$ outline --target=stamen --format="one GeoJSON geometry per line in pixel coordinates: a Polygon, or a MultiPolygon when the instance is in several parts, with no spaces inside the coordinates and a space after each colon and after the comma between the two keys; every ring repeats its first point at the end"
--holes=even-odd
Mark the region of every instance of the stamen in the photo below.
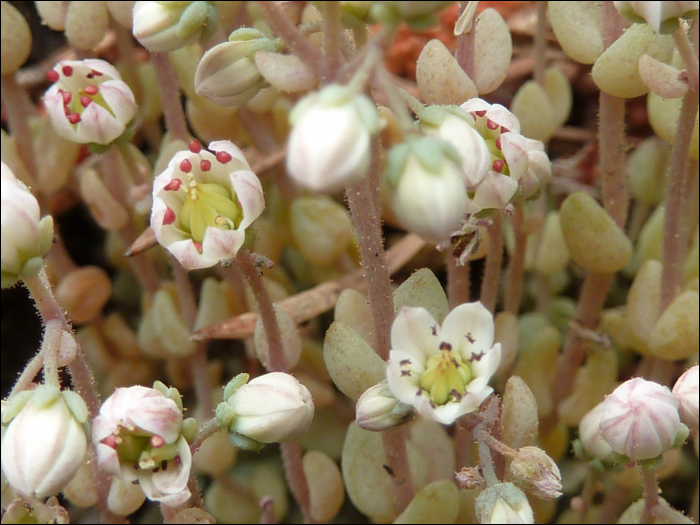
{"type": "Polygon", "coordinates": [[[431,327],[431,331],[433,336],[437,336],[437,327],[438,326],[434,325],[431,327]]]}
{"type": "Polygon", "coordinates": [[[206,159],[202,159],[200,162],[200,167],[202,171],[206,172],[210,170],[211,168],[211,163],[210,161],[206,159]]]}
{"type": "Polygon", "coordinates": [[[71,111],[69,107],[68,106],[64,106],[64,112],[67,117],[71,114],[71,111]]]}
{"type": "Polygon", "coordinates": [[[450,351],[452,350],[452,346],[450,343],[446,342],[441,342],[439,346],[440,351],[441,350],[445,350],[450,351]]]}
{"type": "Polygon", "coordinates": [[[401,374],[402,377],[407,376],[411,377],[411,371],[409,370],[403,370],[402,369],[401,374]]]}
{"type": "Polygon", "coordinates": [[[89,95],[95,95],[97,94],[99,90],[97,86],[93,85],[87,85],[84,91],[89,95]]]}
{"type": "Polygon", "coordinates": [[[164,215],[162,225],[164,226],[169,225],[174,223],[176,219],[176,216],[174,212],[171,208],[167,207],[164,215]]]}
{"type": "Polygon", "coordinates": [[[479,117],[484,117],[486,115],[487,111],[485,110],[481,110],[479,111],[475,111],[475,114],[479,117]]]}
{"type": "Polygon", "coordinates": [[[232,160],[232,156],[228,153],[224,151],[217,151],[215,155],[218,162],[222,164],[226,164],[232,160]]]}
{"type": "Polygon", "coordinates": [[[491,130],[497,130],[500,126],[495,122],[489,119],[487,119],[487,123],[486,124],[488,129],[491,130]]]}
{"type": "Polygon", "coordinates": [[[64,75],[69,77],[72,76],[73,72],[73,68],[70,66],[67,65],[62,67],[62,71],[64,75]]]}
{"type": "Polygon", "coordinates": [[[117,442],[117,438],[116,436],[112,434],[104,438],[101,442],[101,443],[106,445],[110,447],[111,448],[116,449],[118,444],[117,442]]]}
{"type": "Polygon", "coordinates": [[[411,363],[410,359],[405,359],[400,361],[400,366],[407,366],[411,364],[411,363]]]}
{"type": "Polygon", "coordinates": [[[202,149],[202,145],[199,141],[195,139],[195,140],[191,141],[188,147],[189,151],[196,154],[200,153],[202,149]]]}
{"type": "Polygon", "coordinates": [[[201,242],[192,241],[197,251],[201,254],[203,250],[203,247],[201,242]]]}
{"type": "Polygon", "coordinates": [[[76,124],[80,122],[81,121],[81,117],[80,114],[76,113],[74,113],[68,116],[68,118],[70,123],[72,124],[76,124]]]}
{"type": "Polygon", "coordinates": [[[58,81],[60,77],[59,73],[56,71],[52,69],[47,74],[47,79],[51,82],[53,83],[58,81]]]}
{"type": "Polygon", "coordinates": [[[184,159],[180,164],[180,170],[184,173],[190,173],[192,169],[192,165],[190,161],[188,159],[184,159]]]}
{"type": "Polygon", "coordinates": [[[103,73],[93,69],[91,73],[94,76],[103,76],[103,73]]]}
{"type": "Polygon", "coordinates": [[[469,342],[473,344],[475,341],[475,340],[470,332],[469,331],[466,335],[466,339],[467,338],[469,342]]]}
{"type": "MultiPolygon", "coordinates": [[[[156,435],[155,435],[151,437],[150,442],[151,446],[155,448],[161,448],[165,443],[165,441],[163,437],[156,435]]],[[[172,211],[169,207],[168,210],[172,211]]]]}
{"type": "Polygon", "coordinates": [[[501,139],[500,137],[496,139],[495,144],[495,145],[498,150],[502,150],[501,143],[501,139]]]}
{"type": "Polygon", "coordinates": [[[176,463],[179,464],[181,463],[181,459],[180,455],[176,455],[178,456],[174,456],[176,457],[174,458],[176,463]]]}
{"type": "Polygon", "coordinates": [[[176,179],[173,179],[165,185],[163,189],[167,191],[177,191],[180,187],[182,185],[182,181],[180,179],[174,178],[176,179]]]}
{"type": "Polygon", "coordinates": [[[83,96],[81,97],[80,98],[80,102],[83,107],[87,107],[93,101],[89,97],[83,96]]]}
{"type": "Polygon", "coordinates": [[[66,91],[60,90],[61,96],[62,94],[63,104],[66,105],[70,103],[72,99],[72,93],[66,91]]]}
{"type": "Polygon", "coordinates": [[[163,460],[161,464],[161,468],[164,472],[165,471],[167,470],[167,461],[165,460],[163,460]]]}
{"type": "Polygon", "coordinates": [[[502,172],[504,167],[504,163],[502,160],[498,159],[494,161],[492,165],[492,170],[497,172],[500,173],[502,172]]]}

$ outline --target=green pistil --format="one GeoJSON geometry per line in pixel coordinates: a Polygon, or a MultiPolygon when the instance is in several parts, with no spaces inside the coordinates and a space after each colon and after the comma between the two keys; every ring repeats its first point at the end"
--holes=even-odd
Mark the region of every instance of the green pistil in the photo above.
{"type": "Polygon", "coordinates": [[[425,391],[429,392],[431,400],[437,405],[442,405],[448,402],[455,392],[459,396],[464,395],[467,387],[473,376],[472,372],[469,366],[457,352],[453,352],[450,345],[443,343],[440,353],[428,358],[425,372],[421,375],[420,385],[425,391]]]}
{"type": "Polygon", "coordinates": [[[188,197],[179,214],[178,218],[183,229],[189,232],[195,242],[203,242],[204,237],[207,227],[214,227],[222,229],[237,229],[242,219],[242,211],[234,191],[228,190],[219,184],[207,183],[198,183],[191,179],[185,190],[188,197]]]}
{"type": "Polygon", "coordinates": [[[138,436],[131,433],[122,431],[117,438],[117,454],[122,461],[131,462],[137,462],[140,458],[144,450],[150,447],[150,438],[147,436],[138,436]]]}

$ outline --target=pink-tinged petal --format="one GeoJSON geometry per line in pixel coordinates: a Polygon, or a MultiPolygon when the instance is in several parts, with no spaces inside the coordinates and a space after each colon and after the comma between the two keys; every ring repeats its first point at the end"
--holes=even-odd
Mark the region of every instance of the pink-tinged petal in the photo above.
{"type": "Polygon", "coordinates": [[[512,132],[508,133],[503,133],[500,138],[501,149],[508,166],[511,178],[517,181],[526,171],[528,167],[528,149],[525,137],[517,133],[512,132]]]}
{"type": "Polygon", "coordinates": [[[423,367],[428,357],[439,352],[439,344],[443,340],[440,326],[426,309],[422,308],[403,307],[393,323],[391,333],[392,349],[407,353],[417,360],[423,367]]]}
{"type": "Polygon", "coordinates": [[[98,72],[112,79],[119,80],[123,80],[118,70],[108,62],[98,59],[84,59],[86,60],[71,62],[72,63],[79,67],[81,66],[85,67],[87,71],[84,73],[88,73],[93,70],[98,72]]]}
{"type": "Polygon", "coordinates": [[[445,319],[442,326],[444,340],[452,344],[454,350],[460,352],[468,360],[472,353],[486,352],[493,346],[494,330],[494,323],[492,314],[479,302],[461,304],[451,311],[445,319]]]}
{"type": "Polygon", "coordinates": [[[467,101],[461,105],[461,108],[468,112],[468,113],[480,111],[487,111],[491,108],[491,104],[482,99],[478,98],[474,98],[467,101]]]}
{"type": "Polygon", "coordinates": [[[232,142],[224,140],[225,141],[216,141],[212,142],[208,145],[208,149],[213,152],[223,151],[232,156],[232,162],[226,163],[226,167],[231,169],[231,171],[246,170],[250,171],[250,167],[242,151],[236,146],[232,142]]]}
{"type": "Polygon", "coordinates": [[[391,350],[389,360],[387,366],[387,372],[388,386],[393,395],[400,401],[410,404],[414,403],[416,395],[419,390],[420,377],[424,370],[423,364],[411,354],[398,350],[391,350]]]}
{"type": "Polygon", "coordinates": [[[257,219],[262,213],[265,207],[265,202],[262,187],[258,178],[253,172],[243,170],[230,173],[231,183],[241,206],[243,214],[243,218],[238,230],[244,230],[257,219]]]}
{"type": "Polygon", "coordinates": [[[121,476],[121,465],[116,450],[109,446],[98,442],[95,446],[97,459],[100,469],[109,474],[117,476],[121,476]]]}
{"type": "Polygon", "coordinates": [[[234,230],[226,230],[210,227],[206,230],[202,245],[203,249],[202,256],[205,260],[212,261],[210,267],[224,259],[230,259],[236,256],[245,241],[245,233],[242,229],[234,230]]]}
{"type": "Polygon", "coordinates": [[[153,473],[152,481],[155,488],[162,493],[170,495],[175,494],[187,489],[187,483],[192,462],[192,458],[189,446],[184,437],[180,436],[177,443],[178,449],[179,460],[174,459],[167,462],[167,467],[164,471],[161,467],[158,472],[153,473]]]}
{"type": "Polygon", "coordinates": [[[516,192],[518,187],[517,181],[506,175],[490,171],[486,178],[477,189],[474,198],[470,203],[470,213],[475,213],[484,209],[502,209],[510,200],[516,192]]]}
{"type": "Polygon", "coordinates": [[[118,80],[110,80],[99,84],[99,90],[105,101],[116,117],[120,122],[126,124],[132,119],[136,111],[136,104],[134,96],[131,90],[126,83],[118,80]]]}
{"type": "Polygon", "coordinates": [[[186,270],[192,270],[204,268],[208,268],[216,264],[216,262],[212,262],[199,253],[194,243],[190,238],[189,240],[178,241],[167,246],[166,247],[170,252],[180,263],[186,270]]]}
{"type": "Polygon", "coordinates": [[[59,91],[59,86],[55,83],[45,94],[43,100],[52,125],[57,134],[63,138],[75,142],[77,137],[77,133],[75,128],[68,120],[65,114],[62,95],[59,91]]]}
{"type": "Polygon", "coordinates": [[[76,131],[78,140],[83,143],[88,143],[92,142],[100,144],[108,144],[120,136],[125,131],[125,125],[119,121],[107,110],[98,104],[94,103],[84,109],[81,115],[81,120],[77,125],[76,131]]]}
{"type": "Polygon", "coordinates": [[[146,432],[162,437],[168,444],[175,442],[179,435],[182,424],[182,415],[174,401],[163,397],[162,400],[157,398],[145,399],[137,406],[132,409],[129,416],[129,421],[135,426],[146,432]]]}
{"type": "Polygon", "coordinates": [[[492,121],[511,132],[520,134],[520,124],[518,118],[513,113],[503,106],[499,104],[492,104],[486,115],[487,118],[492,121]]]}

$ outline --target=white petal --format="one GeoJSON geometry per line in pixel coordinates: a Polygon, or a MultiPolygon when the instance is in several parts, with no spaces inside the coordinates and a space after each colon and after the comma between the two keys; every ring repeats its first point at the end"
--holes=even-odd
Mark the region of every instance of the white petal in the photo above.
{"type": "Polygon", "coordinates": [[[410,404],[414,404],[418,396],[420,377],[424,370],[422,363],[410,354],[399,350],[391,350],[387,367],[387,374],[388,386],[393,395],[400,401],[410,404]]]}
{"type": "Polygon", "coordinates": [[[439,352],[439,345],[442,340],[441,328],[428,311],[423,308],[403,307],[396,318],[392,326],[391,334],[392,350],[398,350],[407,354],[418,361],[423,367],[428,357],[439,352]]]}
{"type": "Polygon", "coordinates": [[[231,168],[231,171],[246,170],[250,170],[250,167],[242,151],[234,144],[230,141],[225,140],[221,141],[216,141],[212,142],[208,145],[208,149],[213,152],[223,151],[231,155],[232,161],[236,161],[239,163],[229,163],[225,164],[226,167],[231,168]]]}
{"type": "Polygon", "coordinates": [[[443,323],[443,339],[452,344],[454,350],[460,352],[465,359],[469,359],[472,353],[486,352],[493,346],[494,330],[494,323],[492,314],[479,302],[460,304],[448,314],[443,323]]]}
{"type": "Polygon", "coordinates": [[[230,174],[231,183],[241,206],[243,213],[243,218],[239,226],[239,230],[243,230],[255,221],[262,213],[265,207],[265,204],[262,187],[259,179],[252,171],[240,170],[230,174]]]}
{"type": "Polygon", "coordinates": [[[202,244],[202,258],[210,262],[209,266],[213,266],[222,260],[234,258],[245,241],[245,233],[243,229],[233,230],[225,230],[213,227],[208,227],[205,232],[204,238],[202,244]]]}

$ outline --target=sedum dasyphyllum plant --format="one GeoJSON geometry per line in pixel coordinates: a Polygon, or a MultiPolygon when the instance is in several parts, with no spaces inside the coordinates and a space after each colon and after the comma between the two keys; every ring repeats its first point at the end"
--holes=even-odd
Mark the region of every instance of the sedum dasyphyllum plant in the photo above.
{"type": "Polygon", "coordinates": [[[2,210],[3,366],[15,366],[20,376],[3,375],[2,431],[2,522],[163,522],[588,523],[698,523],[698,32],[698,2],[196,2],[2,2],[2,210]],[[37,311],[42,333],[30,342],[37,311]]]}

